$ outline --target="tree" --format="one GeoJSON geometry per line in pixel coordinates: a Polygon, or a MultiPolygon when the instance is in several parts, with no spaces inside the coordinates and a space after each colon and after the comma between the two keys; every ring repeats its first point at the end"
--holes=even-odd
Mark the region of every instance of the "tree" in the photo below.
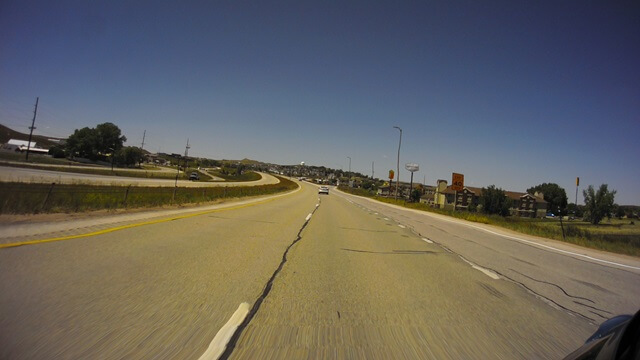
{"type": "Polygon", "coordinates": [[[608,184],[602,184],[596,192],[594,188],[591,184],[583,193],[585,205],[584,214],[584,218],[594,224],[598,224],[605,216],[610,219],[615,206],[614,199],[616,192],[615,190],[608,191],[608,184]]]}
{"type": "Polygon", "coordinates": [[[95,133],[94,129],[85,127],[81,129],[76,129],[72,135],[68,138],[66,146],[71,157],[79,157],[88,158],[92,160],[97,160],[98,155],[95,149],[95,145],[97,141],[95,137],[95,133]]]}
{"type": "Polygon", "coordinates": [[[65,152],[63,147],[57,145],[50,148],[49,149],[49,155],[50,155],[54,158],[64,158],[65,156],[65,152]]]}
{"type": "Polygon", "coordinates": [[[581,205],[576,206],[576,204],[572,203],[571,203],[567,205],[567,210],[570,214],[574,214],[576,218],[577,217],[582,217],[583,215],[583,206],[581,205]]]}
{"type": "Polygon", "coordinates": [[[482,194],[479,199],[479,204],[478,208],[481,208],[484,213],[491,214],[498,214],[502,216],[506,216],[509,215],[509,209],[511,205],[511,201],[507,197],[504,191],[500,188],[496,188],[495,185],[492,185],[487,188],[482,188],[482,194]]]}
{"type": "Polygon", "coordinates": [[[144,160],[144,154],[143,150],[137,147],[128,146],[121,149],[116,153],[116,162],[123,165],[130,166],[138,164],[144,160]]]}
{"type": "Polygon", "coordinates": [[[72,135],[68,138],[66,146],[71,156],[75,156],[87,158],[91,160],[105,159],[106,154],[114,155],[116,151],[122,148],[126,137],[122,136],[119,128],[115,125],[111,123],[103,123],[94,128],[85,127],[81,129],[76,129],[72,135]]]}
{"type": "Polygon", "coordinates": [[[566,193],[564,189],[558,185],[554,183],[544,183],[527,189],[527,193],[532,194],[532,195],[536,192],[542,192],[544,199],[548,204],[548,209],[554,212],[559,210],[561,215],[566,213],[567,207],[567,197],[566,193]]]}
{"type": "Polygon", "coordinates": [[[421,195],[421,191],[418,189],[413,189],[410,194],[410,198],[411,202],[419,202],[420,200],[421,195]]]}
{"type": "Polygon", "coordinates": [[[126,137],[121,135],[121,130],[113,123],[108,122],[101,124],[97,125],[95,129],[97,142],[96,145],[98,152],[105,154],[109,153],[112,154],[119,150],[123,147],[123,143],[126,141],[126,137]]]}

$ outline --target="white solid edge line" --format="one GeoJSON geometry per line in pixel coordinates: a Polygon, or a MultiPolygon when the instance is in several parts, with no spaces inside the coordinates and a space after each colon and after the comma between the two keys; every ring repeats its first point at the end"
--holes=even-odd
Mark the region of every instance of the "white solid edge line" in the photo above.
{"type": "Polygon", "coordinates": [[[425,238],[422,238],[422,240],[430,244],[434,243],[433,242],[433,241],[430,240],[425,238]]]}
{"type": "MultiPolygon", "coordinates": [[[[425,212],[422,212],[423,215],[429,216],[440,220],[474,228],[480,230],[499,236],[511,239],[531,245],[548,249],[557,252],[587,259],[597,262],[603,263],[615,266],[637,270],[640,270],[640,267],[622,264],[597,258],[591,256],[573,252],[560,249],[550,246],[508,235],[495,232],[491,230],[465,223],[434,216],[425,212]]],[[[402,210],[407,210],[391,204],[382,204],[402,210]]],[[[375,200],[365,199],[371,201],[375,200]]],[[[415,213],[419,213],[416,210],[415,213]]]]}
{"type": "Polygon", "coordinates": [[[312,214],[310,213],[309,213],[306,218],[305,221],[309,221],[310,217],[311,219],[312,214]]]}
{"type": "Polygon", "coordinates": [[[440,219],[442,220],[455,223],[460,224],[490,233],[495,235],[500,236],[543,248],[562,253],[576,256],[599,262],[621,267],[628,268],[636,270],[640,270],[640,267],[631,266],[601,259],[586,255],[560,249],[550,246],[542,244],[532,241],[500,233],[474,225],[461,223],[446,219],[440,219]]]}
{"type": "Polygon", "coordinates": [[[249,311],[250,305],[245,302],[240,304],[239,308],[234,313],[229,320],[217,333],[206,351],[202,355],[198,360],[209,360],[218,359],[223,353],[228,342],[235,332],[238,326],[243,322],[249,311]]]}

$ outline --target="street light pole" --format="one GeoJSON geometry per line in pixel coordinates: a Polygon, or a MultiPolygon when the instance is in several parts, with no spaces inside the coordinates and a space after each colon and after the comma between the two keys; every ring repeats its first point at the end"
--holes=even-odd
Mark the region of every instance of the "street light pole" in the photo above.
{"type": "Polygon", "coordinates": [[[400,127],[396,126],[393,127],[397,129],[398,129],[400,133],[398,150],[397,159],[397,173],[396,171],[397,176],[396,183],[395,200],[397,200],[398,196],[398,189],[400,181],[399,178],[400,174],[399,169],[399,163],[400,151],[402,135],[402,130],[400,127]]]}

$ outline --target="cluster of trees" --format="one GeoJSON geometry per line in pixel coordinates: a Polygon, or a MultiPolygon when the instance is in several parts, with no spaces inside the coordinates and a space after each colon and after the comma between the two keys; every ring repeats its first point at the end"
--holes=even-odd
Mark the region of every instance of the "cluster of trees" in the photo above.
{"type": "Polygon", "coordinates": [[[66,145],[66,151],[72,157],[78,157],[87,158],[91,160],[105,160],[107,155],[113,156],[119,150],[123,147],[126,137],[121,134],[121,131],[115,124],[107,122],[98,125],[94,128],[85,127],[81,129],[76,129],[72,135],[68,139],[66,145]]]}
{"type": "Polygon", "coordinates": [[[497,214],[503,216],[509,216],[509,210],[512,204],[511,200],[506,195],[504,190],[500,188],[496,188],[495,185],[492,185],[487,188],[483,188],[482,194],[479,199],[479,203],[478,206],[481,211],[487,214],[497,214]]]}
{"type": "Polygon", "coordinates": [[[66,145],[52,147],[49,152],[54,157],[86,158],[93,161],[110,161],[116,164],[129,166],[138,164],[144,160],[144,151],[137,147],[125,147],[124,144],[126,138],[115,124],[109,122],[98,125],[94,128],[85,127],[81,129],[76,129],[72,135],[67,139],[66,145]]]}
{"type": "MultiPolygon", "coordinates": [[[[548,210],[555,212],[562,216],[567,214],[569,210],[574,210],[577,216],[579,209],[584,220],[589,221],[594,224],[598,224],[606,217],[610,219],[614,214],[619,217],[626,215],[626,211],[614,203],[616,190],[609,190],[607,184],[602,184],[596,191],[591,184],[583,193],[585,205],[581,208],[577,207],[574,203],[570,208],[567,203],[567,196],[565,190],[557,184],[551,183],[544,183],[527,189],[527,193],[534,194],[542,191],[544,199],[548,204],[548,210]]],[[[509,215],[509,209],[512,203],[503,190],[492,185],[487,188],[483,188],[482,196],[479,199],[478,210],[488,214],[497,214],[503,216],[509,215]]]]}
{"type": "Polygon", "coordinates": [[[543,193],[543,198],[548,204],[548,210],[555,213],[559,215],[567,215],[567,205],[568,201],[565,189],[554,183],[544,183],[539,185],[532,187],[526,190],[529,194],[533,195],[537,192],[543,193]]]}

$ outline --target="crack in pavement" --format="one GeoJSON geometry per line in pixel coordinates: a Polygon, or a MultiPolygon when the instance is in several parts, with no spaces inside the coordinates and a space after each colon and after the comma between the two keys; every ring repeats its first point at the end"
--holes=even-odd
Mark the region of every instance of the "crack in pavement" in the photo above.
{"type": "MultiPolygon", "coordinates": [[[[490,267],[489,267],[473,262],[478,266],[482,267],[495,273],[510,281],[515,284],[519,285],[532,294],[545,302],[551,306],[559,308],[564,310],[571,314],[588,320],[595,324],[596,320],[579,313],[568,308],[547,297],[543,295],[538,293],[527,286],[523,283],[516,280],[490,267]]],[[[462,259],[462,255],[450,249],[444,245],[432,239],[429,239],[435,244],[439,246],[448,252],[456,255],[462,259]]],[[[417,231],[418,236],[422,237],[423,235],[417,231]]],[[[584,300],[592,301],[588,299],[584,300]]],[[[527,276],[522,274],[520,275],[527,276]]],[[[513,269],[509,269],[513,271],[513,269]]]]}
{"type": "MultiPolygon", "coordinates": [[[[554,283],[536,279],[532,277],[515,270],[511,268],[508,269],[512,271],[531,280],[541,283],[547,284],[556,287],[562,291],[565,295],[572,298],[584,300],[593,303],[591,304],[595,304],[595,302],[587,298],[576,296],[571,295],[565,291],[562,287],[554,283]]],[[[594,308],[594,309],[599,310],[601,309],[594,308]]]]}
{"type": "MultiPolygon", "coordinates": [[[[267,282],[261,294],[257,299],[242,323],[238,327],[229,341],[223,353],[220,357],[220,359],[228,359],[233,352],[242,333],[246,328],[259,310],[263,301],[271,291],[273,283],[287,261],[287,255],[290,249],[298,242],[302,239],[301,233],[305,229],[309,222],[311,217],[307,217],[307,218],[300,229],[295,240],[286,248],[281,261],[278,267],[267,282]]],[[[311,216],[318,210],[319,206],[316,206],[310,214],[311,216]]]]}
{"type": "Polygon", "coordinates": [[[596,308],[596,307],[585,304],[582,303],[577,301],[573,301],[574,303],[590,308],[594,310],[597,310],[605,313],[610,315],[611,318],[611,315],[614,315],[610,312],[602,309],[596,308]]]}
{"type": "Polygon", "coordinates": [[[596,320],[588,317],[582,314],[572,310],[543,295],[538,293],[525,285],[525,284],[514,279],[504,274],[492,269],[493,271],[514,283],[519,285],[526,289],[527,291],[546,302],[553,307],[555,306],[568,312],[573,315],[581,317],[590,321],[595,325],[596,320]]]}

